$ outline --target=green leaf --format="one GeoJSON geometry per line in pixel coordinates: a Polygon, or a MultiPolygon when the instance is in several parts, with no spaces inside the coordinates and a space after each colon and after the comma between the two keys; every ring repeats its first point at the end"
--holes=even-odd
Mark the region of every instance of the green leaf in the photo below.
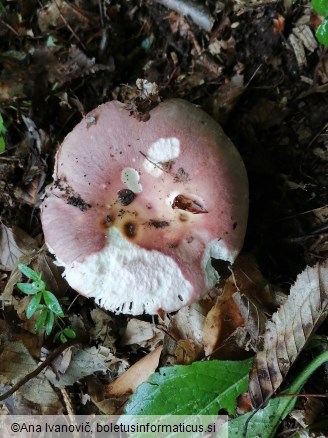
{"type": "Polygon", "coordinates": [[[3,137],[1,135],[0,138],[0,154],[4,152],[5,150],[5,141],[3,137]]]}
{"type": "Polygon", "coordinates": [[[67,339],[65,335],[61,332],[59,336],[60,341],[64,344],[65,343],[67,342],[67,339]]]}
{"type": "Polygon", "coordinates": [[[46,335],[49,336],[53,328],[54,323],[55,319],[55,317],[54,313],[50,310],[48,312],[48,317],[45,326],[46,335]]]}
{"type": "Polygon", "coordinates": [[[45,289],[45,283],[41,280],[42,281],[38,281],[31,283],[17,283],[17,286],[19,290],[28,295],[32,295],[36,293],[45,289]]]}
{"type": "Polygon", "coordinates": [[[327,16],[328,18],[328,0],[311,0],[311,3],[314,10],[320,15],[326,18],[327,16]]]}
{"type": "Polygon", "coordinates": [[[316,31],[316,37],[319,42],[325,46],[328,47],[328,19],[325,19],[318,27],[316,31]]]}
{"type": "MultiPolygon", "coordinates": [[[[252,412],[238,417],[232,420],[230,420],[228,424],[229,438],[272,438],[275,436],[275,432],[280,423],[289,413],[293,409],[298,397],[294,396],[285,396],[271,399],[266,407],[257,411],[256,413],[252,412]],[[243,435],[244,428],[247,434],[243,435]]],[[[292,385],[284,392],[287,394],[298,394],[305,382],[316,369],[328,360],[328,351],[325,351],[311,362],[299,375],[294,381],[292,385]]]]}
{"type": "Polygon", "coordinates": [[[47,320],[48,313],[48,309],[44,308],[41,312],[36,321],[35,328],[37,333],[41,332],[39,331],[43,328],[46,318],[47,320]]]}
{"type": "Polygon", "coordinates": [[[20,263],[18,266],[19,270],[28,278],[34,281],[38,281],[41,280],[41,274],[36,272],[32,269],[27,266],[27,265],[20,263]]]}
{"type": "Polygon", "coordinates": [[[6,134],[7,130],[4,123],[2,115],[0,113],[0,134],[1,136],[5,134],[6,134]]]}
{"type": "Polygon", "coordinates": [[[17,283],[17,288],[22,292],[28,295],[33,295],[35,294],[40,290],[34,286],[34,283],[17,283]]]}
{"type": "Polygon", "coordinates": [[[57,315],[64,317],[64,313],[58,300],[54,294],[52,292],[48,291],[44,291],[43,294],[44,300],[49,309],[57,315]]]}
{"type": "Polygon", "coordinates": [[[31,318],[31,317],[37,310],[41,310],[38,308],[41,300],[42,294],[42,292],[40,292],[33,296],[26,309],[26,315],[27,319],[31,318]]]}
{"type": "Polygon", "coordinates": [[[64,335],[68,338],[72,339],[76,338],[76,334],[74,330],[70,327],[66,327],[63,331],[64,335]]]}
{"type": "Polygon", "coordinates": [[[249,369],[251,365],[251,359],[239,362],[233,361],[218,361],[196,362],[188,366],[181,365],[170,367],[161,368],[160,371],[151,375],[147,382],[139,386],[127,405],[124,413],[130,415],[208,415],[217,414],[219,409],[224,408],[231,414],[236,412],[236,397],[247,390],[249,369]]]}

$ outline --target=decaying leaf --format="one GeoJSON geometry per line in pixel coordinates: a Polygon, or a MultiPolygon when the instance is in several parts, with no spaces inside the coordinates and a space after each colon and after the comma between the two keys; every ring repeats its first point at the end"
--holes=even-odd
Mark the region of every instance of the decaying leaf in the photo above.
{"type": "Polygon", "coordinates": [[[66,281],[62,275],[62,268],[60,268],[54,263],[53,259],[49,256],[45,246],[38,251],[37,257],[33,259],[31,266],[36,272],[42,273],[42,278],[46,285],[48,290],[55,294],[58,298],[64,296],[68,289],[68,285],[66,281]]]}
{"type": "Polygon", "coordinates": [[[221,85],[219,89],[211,96],[207,100],[205,104],[206,109],[212,117],[220,123],[223,124],[226,122],[230,114],[247,87],[243,84],[244,76],[238,71],[231,79],[230,81],[221,85]]]}
{"type": "Polygon", "coordinates": [[[159,330],[154,324],[146,321],[142,321],[135,318],[131,318],[128,322],[127,326],[121,340],[121,346],[131,345],[136,344],[140,347],[146,348],[150,347],[150,351],[156,350],[154,349],[163,341],[164,335],[163,331],[159,330]]]}
{"type": "Polygon", "coordinates": [[[315,51],[318,46],[318,42],[317,42],[309,25],[301,22],[296,24],[292,31],[292,32],[289,36],[288,40],[294,51],[299,67],[307,66],[307,61],[305,49],[311,53],[315,51]]]}
{"type": "Polygon", "coordinates": [[[254,406],[262,406],[281,384],[290,368],[312,335],[328,313],[328,262],[311,267],[307,267],[297,278],[295,284],[291,287],[290,294],[285,302],[267,323],[265,333],[263,337],[263,346],[255,357],[253,367],[250,375],[249,390],[254,406]]]}
{"type": "Polygon", "coordinates": [[[236,290],[236,289],[232,279],[227,281],[222,295],[218,297],[216,302],[206,317],[204,324],[204,329],[203,342],[206,356],[210,356],[213,358],[228,359],[240,355],[240,349],[235,350],[235,343],[229,341],[229,338],[237,328],[244,325],[244,321],[232,297],[236,290]]]}
{"type": "Polygon", "coordinates": [[[105,398],[116,397],[124,395],[128,396],[132,394],[140,384],[144,382],[148,379],[150,375],[154,373],[158,365],[159,359],[162,349],[162,347],[158,347],[156,350],[150,353],[141,359],[133,365],[123,374],[119,377],[112,383],[106,387],[105,392],[105,398]]]}
{"type": "MultiPolygon", "coordinates": [[[[37,368],[37,363],[33,358],[23,343],[19,342],[5,341],[2,343],[2,347],[0,357],[0,384],[15,383],[37,368]]],[[[21,399],[20,404],[25,400],[25,408],[28,403],[34,407],[31,413],[35,413],[52,415],[57,414],[62,412],[63,408],[58,396],[44,375],[42,373],[30,380],[19,389],[14,399],[18,396],[21,399]]],[[[27,413],[25,409],[24,415],[27,413]]],[[[15,400],[12,401],[15,405],[15,400]]],[[[19,413],[14,411],[15,414],[19,413]]]]}
{"type": "Polygon", "coordinates": [[[108,356],[104,356],[101,351],[94,347],[90,347],[83,350],[77,349],[75,348],[70,362],[65,374],[57,375],[49,368],[47,370],[45,374],[49,381],[56,387],[60,388],[66,386],[71,385],[83,377],[90,375],[98,371],[102,371],[106,373],[110,367],[111,360],[115,361],[117,359],[112,355],[108,356]]]}
{"type": "Polygon", "coordinates": [[[244,254],[239,256],[234,265],[232,274],[225,283],[222,295],[218,297],[217,302],[209,312],[205,320],[203,338],[205,353],[213,358],[218,358],[222,359],[234,357],[240,359],[244,350],[248,350],[254,345],[259,334],[263,333],[267,315],[272,313],[273,309],[272,297],[266,280],[262,275],[258,268],[254,257],[250,254],[244,254]],[[248,331],[248,339],[245,337],[248,331]]]}
{"type": "Polygon", "coordinates": [[[198,302],[179,310],[173,317],[167,329],[167,334],[164,339],[163,353],[161,358],[160,365],[191,363],[191,357],[189,356],[191,349],[191,344],[193,349],[193,361],[203,356],[203,327],[206,315],[211,307],[213,302],[205,297],[198,302]]]}
{"type": "Polygon", "coordinates": [[[320,400],[316,398],[308,397],[304,402],[304,409],[295,409],[289,414],[300,426],[306,430],[309,426],[313,425],[317,421],[319,420],[320,416],[324,413],[325,409],[324,403],[320,400]]]}
{"type": "Polygon", "coordinates": [[[86,379],[88,391],[88,393],[92,401],[98,408],[101,412],[107,415],[111,415],[120,413],[124,405],[129,397],[141,383],[145,382],[158,366],[159,358],[163,347],[159,347],[138,361],[127,370],[120,375],[116,380],[108,384],[104,384],[94,376],[90,376],[86,379]]]}
{"type": "Polygon", "coordinates": [[[45,33],[52,29],[60,26],[65,23],[71,26],[79,26],[79,28],[86,29],[96,19],[88,11],[78,7],[73,3],[68,2],[61,0],[47,2],[42,8],[37,11],[38,23],[40,30],[45,33]]]}
{"type": "Polygon", "coordinates": [[[114,67],[113,63],[109,65],[96,64],[95,58],[88,58],[86,54],[77,47],[72,45],[68,52],[66,62],[61,62],[61,60],[55,60],[52,66],[51,72],[49,72],[49,81],[52,82],[59,81],[63,83],[82,76],[93,74],[98,71],[103,70],[110,72],[114,71],[114,67]]]}
{"type": "Polygon", "coordinates": [[[91,338],[95,339],[98,343],[100,341],[102,346],[110,349],[114,354],[116,350],[115,345],[115,338],[112,334],[112,328],[114,324],[114,321],[113,317],[109,315],[104,311],[99,308],[96,308],[91,310],[90,314],[93,322],[93,325],[88,328],[88,332],[90,333],[91,338]]]}
{"type": "Polygon", "coordinates": [[[18,258],[25,254],[31,253],[37,248],[37,244],[35,240],[17,226],[10,228],[6,226],[2,223],[0,223],[0,269],[7,271],[11,271],[14,267],[18,258]]]}

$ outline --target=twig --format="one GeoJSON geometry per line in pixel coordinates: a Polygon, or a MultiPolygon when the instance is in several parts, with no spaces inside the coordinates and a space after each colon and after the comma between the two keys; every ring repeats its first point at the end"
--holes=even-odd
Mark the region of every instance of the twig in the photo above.
{"type": "Polygon", "coordinates": [[[44,369],[65,350],[72,345],[76,344],[77,340],[71,340],[61,345],[48,356],[42,364],[41,364],[33,371],[25,376],[15,384],[13,385],[11,389],[7,391],[0,395],[0,401],[4,400],[13,394],[22,386],[30,380],[35,377],[44,369]]]}
{"type": "Polygon", "coordinates": [[[75,38],[80,44],[85,51],[87,49],[79,37],[75,32],[66,19],[63,15],[61,11],[61,9],[56,0],[54,0],[54,2],[59,12],[59,14],[61,18],[65,25],[69,30],[75,38]]]}
{"type": "Polygon", "coordinates": [[[179,14],[190,17],[192,21],[205,31],[210,32],[213,26],[215,20],[209,11],[206,7],[193,0],[155,0],[156,2],[161,4],[168,8],[173,10],[179,14]]]}

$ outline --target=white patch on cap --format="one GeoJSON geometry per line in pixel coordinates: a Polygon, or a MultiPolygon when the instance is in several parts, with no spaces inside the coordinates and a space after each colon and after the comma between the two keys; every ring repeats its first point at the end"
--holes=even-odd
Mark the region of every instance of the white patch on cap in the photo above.
{"type": "Polygon", "coordinates": [[[209,288],[213,288],[220,277],[218,273],[213,267],[211,263],[211,258],[222,260],[229,262],[232,264],[238,255],[238,251],[232,251],[228,249],[225,243],[222,239],[214,239],[207,244],[205,250],[201,263],[203,272],[204,272],[206,285],[209,288]]]}
{"type": "Polygon", "coordinates": [[[99,304],[105,308],[114,312],[138,315],[143,313],[156,314],[159,309],[169,312],[177,310],[182,306],[189,303],[193,294],[193,288],[190,282],[185,279],[179,267],[172,258],[154,250],[150,251],[139,247],[125,239],[117,228],[111,227],[108,234],[108,243],[102,251],[87,256],[83,262],[74,262],[69,266],[61,264],[66,268],[64,274],[70,286],[88,297],[94,297],[99,304]]]}
{"type": "Polygon", "coordinates": [[[166,197],[165,201],[168,206],[172,207],[172,205],[174,201],[174,200],[180,193],[180,191],[175,191],[171,193],[166,197]]]}
{"type": "Polygon", "coordinates": [[[121,175],[121,181],[126,185],[128,189],[135,193],[140,193],[142,190],[142,185],[139,183],[140,177],[137,171],[133,168],[127,167],[122,170],[121,175]]]}
{"type": "Polygon", "coordinates": [[[147,155],[147,157],[144,161],[143,166],[146,172],[150,174],[155,177],[159,177],[163,172],[161,168],[161,164],[174,160],[179,156],[180,152],[180,141],[174,137],[169,138],[161,138],[155,142],[150,146],[147,155]]]}

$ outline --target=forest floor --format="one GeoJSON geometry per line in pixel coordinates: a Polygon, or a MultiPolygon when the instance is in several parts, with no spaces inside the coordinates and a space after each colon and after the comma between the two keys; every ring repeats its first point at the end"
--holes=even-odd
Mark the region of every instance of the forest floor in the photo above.
{"type": "MultiPolygon", "coordinates": [[[[67,133],[91,110],[102,103],[114,99],[135,105],[136,81],[140,77],[158,85],[161,99],[179,97],[199,105],[221,124],[238,149],[246,165],[250,187],[250,214],[243,253],[254,262],[270,287],[282,295],[288,293],[297,276],[307,267],[326,260],[328,252],[328,162],[328,51],[315,40],[314,31],[319,19],[307,1],[283,2],[206,1],[210,19],[210,32],[198,26],[190,17],[185,17],[153,1],[75,1],[53,0],[48,2],[27,0],[0,2],[0,107],[5,129],[3,150],[0,156],[0,292],[11,299],[10,305],[3,299],[0,339],[2,343],[0,354],[14,365],[3,370],[0,382],[1,393],[7,390],[12,382],[31,372],[42,354],[46,356],[57,344],[34,331],[35,320],[26,319],[25,312],[29,298],[13,287],[20,277],[15,266],[18,259],[42,273],[49,289],[63,300],[66,317],[84,346],[75,357],[74,373],[64,374],[72,359],[72,350],[54,367],[55,373],[46,377],[48,388],[38,400],[32,386],[3,402],[2,411],[13,413],[53,413],[73,410],[78,413],[115,412],[118,406],[110,389],[111,380],[159,346],[163,338],[163,326],[148,338],[121,336],[131,319],[124,316],[115,316],[98,308],[94,303],[78,296],[68,287],[44,246],[39,210],[46,185],[51,183],[55,152],[67,133]],[[59,372],[65,380],[61,386],[55,382],[59,372]]],[[[328,393],[328,367],[312,383],[309,392],[328,393]]],[[[149,330],[152,323],[149,317],[133,319],[133,333],[149,330]]],[[[318,333],[327,338],[328,326],[326,321],[318,333]]]]}

